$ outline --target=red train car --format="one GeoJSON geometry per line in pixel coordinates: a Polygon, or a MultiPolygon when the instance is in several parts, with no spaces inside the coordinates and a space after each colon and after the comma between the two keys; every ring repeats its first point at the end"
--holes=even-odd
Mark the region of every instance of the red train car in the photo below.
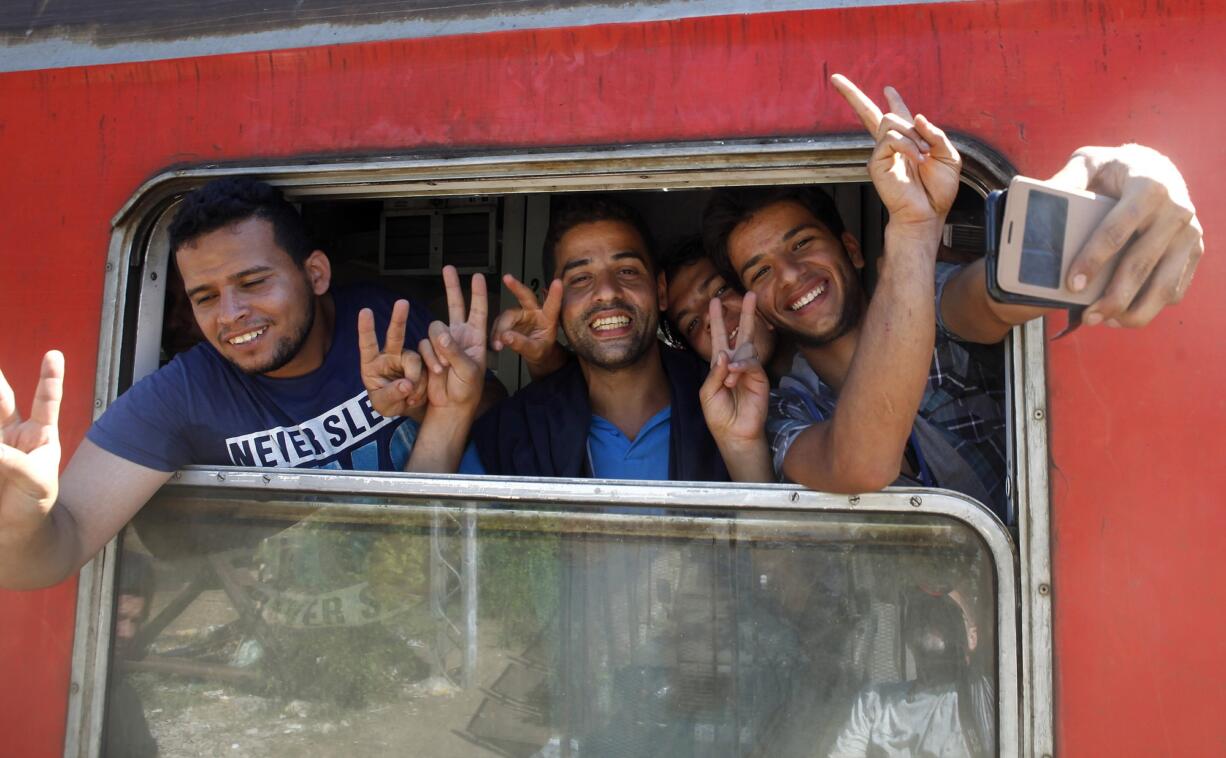
{"type": "MultiPolygon", "coordinates": [[[[1216,437],[1226,431],[1221,333],[1226,272],[1214,249],[1216,219],[1226,211],[1220,144],[1226,9],[1207,2],[691,2],[658,1],[617,6],[591,2],[439,2],[424,10],[389,10],[380,3],[273,3],[258,14],[232,3],[22,5],[0,27],[0,153],[5,159],[0,361],[19,398],[30,398],[43,350],[62,348],[68,367],[61,431],[67,456],[113,397],[166,356],[174,299],[167,300],[166,220],[179,196],[215,175],[252,172],[283,188],[327,238],[344,278],[375,276],[428,300],[441,263],[541,280],[540,246],[552,197],[595,189],[624,193],[659,227],[687,225],[712,186],[823,183],[867,240],[880,233],[880,215],[863,166],[870,144],[826,79],[839,70],[873,91],[891,83],[955,135],[966,158],[964,231],[975,235],[975,201],[1016,174],[1047,176],[1079,145],[1141,142],[1165,152],[1184,173],[1206,231],[1207,254],[1186,300],[1137,333],[1087,328],[1052,342],[1061,322],[1018,327],[1005,346],[1014,529],[953,493],[896,490],[850,498],[777,486],[655,485],[198,469],[178,473],[141,524],[68,582],[41,592],[0,592],[0,753],[12,756],[134,754],[147,732],[163,753],[509,755],[810,755],[832,750],[858,689],[913,679],[920,663],[905,642],[906,590],[920,578],[972,589],[980,638],[976,675],[990,684],[990,715],[976,751],[1013,755],[1212,755],[1226,752],[1215,718],[1226,701],[1226,647],[1217,639],[1226,575],[1216,545],[1226,478],[1216,437]],[[112,645],[125,560],[154,566],[143,660],[127,661],[112,645]],[[667,515],[599,514],[606,504],[643,503],[667,515]],[[125,736],[124,711],[136,708],[144,733],[125,736]],[[805,660],[806,681],[773,660],[805,660]],[[813,586],[805,573],[839,576],[837,586],[813,586]],[[406,238],[425,240],[418,252],[396,252],[406,238]]],[[[522,383],[518,363],[501,355],[495,370],[511,389],[522,383]]]]}

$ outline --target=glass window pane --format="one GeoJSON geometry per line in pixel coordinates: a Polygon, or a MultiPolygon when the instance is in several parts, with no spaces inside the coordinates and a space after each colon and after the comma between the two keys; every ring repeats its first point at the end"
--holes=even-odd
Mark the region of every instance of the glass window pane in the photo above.
{"type": "Polygon", "coordinates": [[[106,741],[109,756],[200,755],[662,756],[995,755],[996,616],[992,554],[971,528],[939,516],[825,512],[606,511],[588,506],[451,504],[444,506],[394,499],[276,495],[244,500],[228,492],[178,487],[160,496],[124,535],[106,741]]]}

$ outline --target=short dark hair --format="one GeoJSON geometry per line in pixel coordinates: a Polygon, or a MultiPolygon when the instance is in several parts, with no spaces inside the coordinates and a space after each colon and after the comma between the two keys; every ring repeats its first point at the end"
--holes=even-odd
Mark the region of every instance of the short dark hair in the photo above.
{"type": "Polygon", "coordinates": [[[677,242],[657,257],[657,268],[664,273],[666,279],[671,280],[677,272],[697,262],[708,258],[704,245],[702,236],[695,234],[683,238],[677,242]]]}
{"type": "MultiPolygon", "coordinates": [[[[680,240],[657,258],[657,268],[664,273],[666,281],[670,282],[680,270],[708,258],[700,235],[690,235],[680,240]]],[[[678,327],[673,324],[667,313],[662,311],[660,317],[660,328],[667,342],[674,347],[693,350],[678,327]]]]}
{"type": "Polygon", "coordinates": [[[155,587],[154,573],[150,558],[145,554],[127,550],[122,553],[119,562],[119,569],[118,594],[135,596],[143,599],[147,602],[151,601],[155,587]]]}
{"type": "Polygon", "coordinates": [[[703,214],[702,233],[706,252],[731,285],[744,290],[739,274],[731,264],[727,247],[728,239],[735,228],[765,207],[781,202],[795,202],[807,209],[835,238],[842,238],[845,228],[834,201],[822,190],[809,186],[781,186],[777,187],[744,187],[719,189],[713,194],[707,204],[703,214]]]}
{"type": "Polygon", "coordinates": [[[565,198],[551,213],[550,225],[546,234],[543,249],[543,260],[544,272],[547,279],[553,279],[556,262],[556,248],[562,237],[573,228],[582,224],[604,221],[613,221],[625,223],[635,229],[647,247],[648,264],[654,267],[655,263],[653,257],[654,243],[649,229],[639,213],[632,207],[607,195],[579,195],[565,198]]]}
{"type": "Polygon", "coordinates": [[[183,246],[209,233],[234,223],[255,217],[267,220],[272,225],[276,244],[301,266],[316,248],[311,236],[300,214],[275,187],[249,176],[232,176],[214,179],[185,196],[169,228],[169,246],[172,257],[183,246]]]}

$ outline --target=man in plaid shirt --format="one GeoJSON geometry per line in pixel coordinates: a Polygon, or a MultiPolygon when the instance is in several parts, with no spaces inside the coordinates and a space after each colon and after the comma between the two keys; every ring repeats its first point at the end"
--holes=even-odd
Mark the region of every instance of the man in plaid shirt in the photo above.
{"type": "MultiPolygon", "coordinates": [[[[885,114],[849,81],[837,74],[831,79],[877,141],[867,169],[889,215],[876,288],[870,300],[859,277],[864,261],[857,240],[847,231],[827,196],[806,188],[728,189],[715,194],[704,213],[704,245],[726,277],[756,295],[758,314],[796,342],[799,350],[790,373],[771,394],[768,425],[759,443],[769,448],[776,475],[815,489],[848,493],[874,491],[896,482],[951,488],[975,497],[1005,518],[1005,461],[1000,369],[981,346],[999,343],[1013,326],[1045,314],[1045,309],[997,303],[988,296],[983,260],[955,268],[936,263],[943,223],[957,192],[962,160],[946,134],[922,116],[912,116],[896,90],[885,89],[891,111],[885,114]]],[[[1088,188],[1120,199],[1069,268],[1069,287],[1078,292],[1117,254],[1123,258],[1102,297],[1084,311],[1085,325],[1144,326],[1164,307],[1181,299],[1203,250],[1202,235],[1181,176],[1169,160],[1149,148],[1132,145],[1115,148],[1081,148],[1052,180],[1074,189],[1088,188]]]]}

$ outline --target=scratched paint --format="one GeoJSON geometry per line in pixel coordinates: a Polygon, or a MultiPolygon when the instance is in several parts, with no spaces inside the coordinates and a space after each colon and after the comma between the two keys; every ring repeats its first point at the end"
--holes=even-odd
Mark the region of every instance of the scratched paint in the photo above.
{"type": "MultiPolygon", "coordinates": [[[[1053,484],[1058,748],[1066,755],[1201,754],[1222,748],[1216,725],[1222,708],[1226,647],[1216,641],[1226,580],[1218,546],[1226,477],[1217,442],[1226,426],[1220,334],[1226,319],[1222,257],[1213,253],[1216,220],[1226,215],[1217,125],[1226,122],[1226,98],[1210,96],[1225,67],[1226,11],[1217,3],[1185,1],[1069,4],[1050,0],[846,9],[484,34],[0,74],[0,149],[7,179],[0,187],[4,224],[0,319],[22,328],[0,342],[0,362],[22,399],[31,396],[39,354],[54,344],[69,356],[62,437],[71,452],[90,419],[108,220],[144,179],[173,165],[438,150],[593,145],[847,132],[857,127],[819,74],[840,70],[872,88],[895,83],[917,109],[999,151],[1026,174],[1049,175],[1076,145],[1134,140],[1161,147],[1184,169],[1207,231],[1209,250],[1186,301],[1141,334],[1086,329],[1048,347],[1053,484]]],[[[48,592],[0,597],[0,727],[15,755],[53,755],[62,744],[74,591],[67,585],[48,592]]]]}

